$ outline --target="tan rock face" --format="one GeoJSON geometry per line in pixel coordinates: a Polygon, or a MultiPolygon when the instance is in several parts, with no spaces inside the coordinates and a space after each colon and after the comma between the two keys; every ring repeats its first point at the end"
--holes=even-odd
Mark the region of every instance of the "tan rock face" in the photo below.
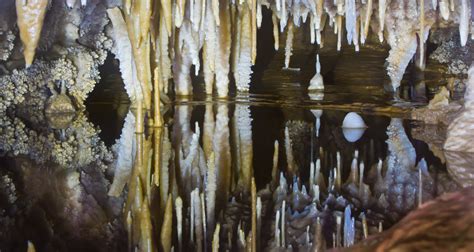
{"type": "Polygon", "coordinates": [[[424,204],[417,210],[411,213],[396,225],[389,230],[378,235],[373,235],[358,245],[335,251],[472,251],[474,248],[473,238],[474,234],[473,230],[474,216],[474,187],[469,187],[459,192],[446,194],[431,202],[424,204]],[[435,236],[436,242],[432,242],[435,236]]]}
{"type": "Polygon", "coordinates": [[[466,92],[464,98],[464,107],[462,111],[452,122],[449,126],[446,141],[444,145],[444,149],[449,151],[470,152],[474,152],[474,145],[471,143],[474,138],[474,65],[471,65],[469,72],[469,78],[466,85],[466,92]]]}
{"type": "Polygon", "coordinates": [[[17,15],[18,21],[17,21],[20,32],[20,37],[22,42],[24,46],[24,52],[25,62],[27,67],[32,64],[35,55],[35,51],[38,44],[42,28],[48,2],[48,0],[16,0],[16,5],[17,15]]]}

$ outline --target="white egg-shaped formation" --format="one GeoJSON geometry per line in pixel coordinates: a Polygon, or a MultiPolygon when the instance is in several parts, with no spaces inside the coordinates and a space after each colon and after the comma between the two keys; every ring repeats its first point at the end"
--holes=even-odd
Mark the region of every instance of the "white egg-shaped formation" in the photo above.
{"type": "Polygon", "coordinates": [[[367,127],[364,121],[361,116],[354,112],[349,112],[345,117],[343,121],[342,128],[355,129],[360,129],[365,128],[367,127]]]}
{"type": "Polygon", "coordinates": [[[324,83],[323,78],[320,72],[321,72],[321,68],[319,59],[319,55],[317,55],[316,60],[316,73],[311,80],[309,85],[308,90],[312,91],[313,90],[324,90],[324,83]]]}
{"type": "Polygon", "coordinates": [[[364,128],[344,128],[342,129],[344,137],[347,141],[352,143],[358,141],[363,135],[366,129],[364,128]]]}

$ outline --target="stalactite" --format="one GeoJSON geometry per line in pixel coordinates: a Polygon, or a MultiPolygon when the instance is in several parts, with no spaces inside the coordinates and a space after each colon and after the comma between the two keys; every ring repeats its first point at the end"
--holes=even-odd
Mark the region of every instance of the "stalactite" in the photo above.
{"type": "Polygon", "coordinates": [[[205,191],[206,189],[206,205],[207,225],[210,230],[212,230],[214,226],[215,209],[216,187],[216,182],[217,184],[216,178],[215,163],[214,165],[215,156],[213,152],[209,157],[208,163],[207,180],[206,186],[205,191]]]}
{"type": "Polygon", "coordinates": [[[294,29],[293,24],[291,21],[288,25],[286,38],[285,49],[285,61],[284,66],[285,68],[289,68],[290,60],[292,53],[293,45],[294,33],[294,29]]]}
{"type": "MultiPolygon", "coordinates": [[[[216,190],[220,192],[216,197],[217,202],[223,203],[227,200],[228,192],[230,187],[231,179],[231,161],[232,161],[230,144],[229,140],[230,136],[229,127],[229,123],[228,106],[225,104],[219,104],[217,108],[216,119],[215,133],[214,135],[213,146],[215,157],[216,188],[216,190]]],[[[251,138],[249,143],[251,144],[251,138]]],[[[248,148],[247,146],[244,148],[248,148]]]]}
{"type": "Polygon", "coordinates": [[[461,0],[461,8],[459,20],[459,26],[460,38],[461,46],[465,46],[466,45],[469,33],[469,24],[471,21],[471,12],[469,8],[467,0],[461,0]]]}
{"type": "Polygon", "coordinates": [[[137,71],[137,75],[141,85],[144,99],[144,105],[147,110],[151,109],[151,92],[152,88],[151,77],[150,50],[150,36],[149,34],[152,10],[151,4],[151,0],[136,0],[131,7],[130,14],[124,16],[127,24],[129,36],[132,46],[132,50],[137,71]]]}
{"type": "Polygon", "coordinates": [[[219,26],[217,28],[216,56],[215,62],[219,67],[215,68],[216,78],[215,76],[216,84],[217,97],[227,97],[229,89],[229,76],[228,78],[230,68],[229,64],[231,47],[232,41],[231,24],[230,9],[228,0],[220,0],[221,4],[219,6],[220,10],[219,12],[220,16],[219,20],[220,20],[219,26]]]}
{"type": "MultiPolygon", "coordinates": [[[[368,37],[369,27],[370,29],[370,24],[373,8],[373,0],[368,0],[367,2],[365,15],[363,25],[364,23],[363,30],[363,34],[364,42],[367,37],[368,37]]],[[[382,8],[384,6],[379,6],[379,8],[382,8]]],[[[365,42],[361,43],[364,44],[364,43],[365,42]]],[[[381,0],[383,1],[385,0],[381,0]]]]}
{"type": "MultiPolygon", "coordinates": [[[[163,92],[168,92],[168,86],[169,80],[172,76],[171,69],[171,61],[169,53],[169,37],[171,34],[167,31],[165,19],[165,15],[161,14],[159,19],[160,19],[158,31],[159,35],[157,39],[158,48],[156,53],[159,54],[156,58],[157,62],[161,67],[161,73],[162,83],[160,87],[163,92]]],[[[165,10],[161,9],[161,13],[165,10]]]]}
{"type": "Polygon", "coordinates": [[[20,31],[20,37],[23,44],[23,54],[25,59],[25,63],[27,68],[33,63],[34,58],[40,37],[48,3],[48,0],[16,0],[17,24],[20,31]]]}
{"type": "Polygon", "coordinates": [[[439,11],[441,15],[444,20],[448,20],[450,15],[449,4],[448,0],[439,0],[439,11]]]}
{"type": "Polygon", "coordinates": [[[238,138],[237,143],[239,145],[238,149],[239,151],[238,156],[239,170],[240,168],[238,179],[239,177],[239,184],[242,189],[246,191],[250,189],[251,178],[253,174],[253,151],[252,130],[250,110],[249,106],[240,104],[236,104],[235,115],[236,125],[235,125],[238,138]]]}
{"type": "Polygon", "coordinates": [[[217,38],[215,37],[219,36],[216,30],[216,24],[212,9],[213,7],[211,2],[214,0],[202,0],[209,2],[206,6],[207,10],[205,16],[205,35],[203,48],[202,53],[203,67],[205,86],[205,93],[211,95],[213,92],[213,87],[215,79],[216,63],[217,58],[216,55],[217,38]]]}
{"type": "Polygon", "coordinates": [[[356,25],[357,21],[356,6],[355,0],[345,0],[345,26],[347,34],[346,33],[348,44],[352,44],[354,36],[356,35],[356,25]]]}
{"type": "Polygon", "coordinates": [[[81,0],[81,6],[84,7],[87,5],[87,0],[81,0]]]}
{"type": "Polygon", "coordinates": [[[342,18],[344,18],[340,15],[337,15],[336,20],[336,25],[335,27],[337,31],[337,51],[339,51],[341,50],[342,42],[342,18]]]}
{"type": "Polygon", "coordinates": [[[118,142],[117,148],[118,148],[117,158],[114,164],[115,168],[113,183],[110,187],[108,194],[110,196],[117,197],[121,194],[126,183],[129,181],[133,166],[134,162],[134,158],[136,149],[135,126],[135,118],[132,112],[129,112],[126,117],[120,138],[118,142]]]}
{"type": "Polygon", "coordinates": [[[177,229],[178,247],[178,251],[182,251],[183,231],[183,213],[182,215],[183,204],[182,199],[178,196],[175,200],[175,207],[177,224],[176,231],[177,229]]]}
{"type": "Polygon", "coordinates": [[[252,71],[251,69],[252,63],[252,22],[251,18],[252,18],[250,6],[245,3],[245,4],[238,6],[238,10],[240,18],[238,18],[238,25],[240,26],[237,31],[239,31],[234,35],[239,37],[237,42],[238,46],[236,50],[237,56],[236,68],[234,71],[234,77],[236,84],[237,90],[243,92],[247,92],[249,89],[250,79],[252,71]]]}
{"type": "Polygon", "coordinates": [[[66,4],[69,9],[75,8],[74,7],[76,3],[76,0],[66,0],[66,4]]]}
{"type": "Polygon", "coordinates": [[[197,188],[191,193],[194,193],[194,197],[192,197],[194,208],[194,212],[190,213],[194,215],[194,229],[196,241],[195,246],[196,244],[196,251],[202,251],[203,247],[202,248],[202,243],[204,240],[203,227],[203,223],[201,207],[201,202],[199,194],[199,188],[197,188]]]}
{"type": "MultiPolygon", "coordinates": [[[[279,48],[279,36],[278,21],[277,17],[275,13],[273,13],[272,16],[273,31],[274,47],[274,48],[277,52],[279,48]]],[[[279,0],[277,0],[278,3],[279,0]]]]}
{"type": "Polygon", "coordinates": [[[257,0],[248,0],[247,3],[252,5],[250,6],[251,14],[251,62],[253,66],[255,63],[257,51],[257,10],[256,3],[257,5],[257,0]]]}
{"type": "Polygon", "coordinates": [[[166,129],[166,127],[163,134],[162,151],[162,155],[160,171],[159,179],[160,179],[159,185],[159,190],[161,202],[160,203],[160,208],[161,212],[164,212],[164,208],[167,201],[167,198],[169,194],[170,179],[169,172],[169,162],[171,151],[171,144],[169,140],[168,139],[168,133],[166,129]]]}
{"type": "Polygon", "coordinates": [[[422,69],[424,69],[424,65],[425,49],[425,15],[424,4],[424,0],[420,0],[419,6],[420,10],[419,12],[420,14],[420,21],[419,40],[419,44],[420,44],[418,48],[419,48],[420,55],[419,66],[422,69]]]}
{"type": "Polygon", "coordinates": [[[174,4],[175,4],[175,6],[174,11],[175,9],[174,18],[175,27],[180,28],[183,22],[185,13],[186,1],[187,0],[176,0],[174,4]]]}
{"type": "Polygon", "coordinates": [[[382,42],[384,41],[384,36],[383,32],[384,32],[385,21],[386,7],[387,9],[386,2],[388,0],[379,0],[378,18],[379,20],[379,31],[378,33],[379,41],[382,42]]]}
{"type": "Polygon", "coordinates": [[[212,252],[218,252],[219,250],[219,237],[220,229],[220,225],[221,224],[217,223],[216,228],[214,232],[212,243],[212,252]]]}
{"type": "Polygon", "coordinates": [[[143,96],[142,89],[137,78],[135,63],[133,59],[132,46],[128,37],[128,33],[126,24],[121,12],[118,8],[107,9],[108,16],[112,23],[113,27],[113,37],[115,44],[115,56],[119,61],[119,65],[121,76],[125,86],[125,89],[132,103],[137,99],[142,100],[143,96]]]}

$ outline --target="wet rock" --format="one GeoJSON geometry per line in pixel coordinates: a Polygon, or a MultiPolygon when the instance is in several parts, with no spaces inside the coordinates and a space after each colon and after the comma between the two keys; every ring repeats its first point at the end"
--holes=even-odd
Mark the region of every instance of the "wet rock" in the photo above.
{"type": "Polygon", "coordinates": [[[448,172],[451,176],[459,185],[463,187],[467,187],[474,186],[474,168],[472,164],[474,164],[474,153],[450,152],[445,152],[447,162],[447,166],[448,172]]]}
{"type": "Polygon", "coordinates": [[[474,250],[474,187],[470,187],[458,192],[446,194],[433,201],[428,202],[424,204],[417,210],[412,212],[389,230],[380,234],[373,235],[366,240],[357,245],[347,248],[338,249],[332,251],[470,251],[474,250]],[[434,243],[432,239],[437,239],[434,243]]]}

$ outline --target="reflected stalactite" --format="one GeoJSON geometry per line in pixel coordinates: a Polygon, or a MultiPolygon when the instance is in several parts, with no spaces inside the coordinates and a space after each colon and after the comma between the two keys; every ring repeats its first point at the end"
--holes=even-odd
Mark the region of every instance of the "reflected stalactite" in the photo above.
{"type": "Polygon", "coordinates": [[[238,183],[241,188],[245,191],[250,190],[250,185],[251,179],[253,172],[253,153],[252,130],[250,110],[249,106],[237,104],[234,115],[235,119],[234,127],[236,128],[235,132],[236,132],[237,155],[238,175],[238,183]]]}
{"type": "MultiPolygon", "coordinates": [[[[231,165],[232,161],[230,144],[229,117],[228,105],[224,104],[218,104],[217,108],[215,130],[213,142],[213,147],[215,160],[216,182],[216,191],[222,192],[216,195],[216,202],[221,204],[226,202],[231,185],[232,169],[231,165]]],[[[252,160],[252,147],[246,153],[248,159],[250,155],[250,161],[243,162],[251,166],[252,160]]],[[[250,131],[250,145],[252,145],[251,138],[251,128],[249,129],[245,129],[250,131]]],[[[248,146],[244,147],[248,149],[248,146]]]]}

